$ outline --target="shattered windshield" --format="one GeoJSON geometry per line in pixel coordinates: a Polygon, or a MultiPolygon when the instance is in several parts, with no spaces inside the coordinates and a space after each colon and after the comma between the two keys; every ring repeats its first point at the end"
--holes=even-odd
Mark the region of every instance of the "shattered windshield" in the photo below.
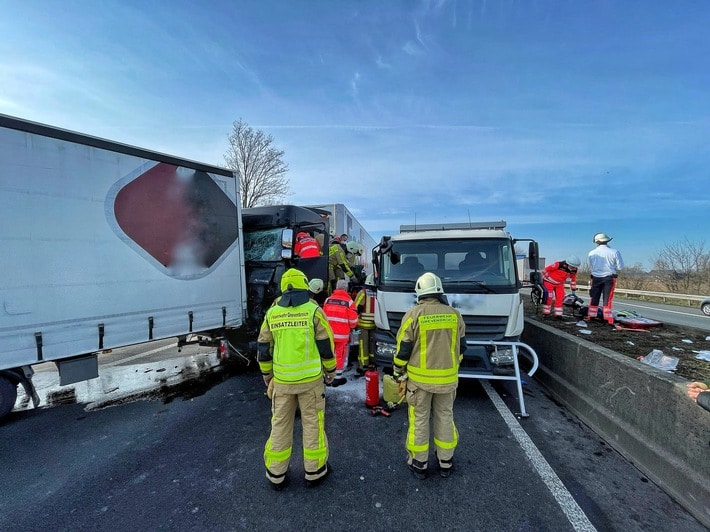
{"type": "Polygon", "coordinates": [[[512,245],[508,239],[449,239],[445,240],[409,241],[393,241],[393,251],[398,255],[399,261],[393,265],[389,252],[382,257],[381,274],[382,283],[394,288],[407,286],[411,288],[418,277],[425,272],[433,272],[441,278],[445,288],[448,284],[450,291],[465,291],[488,292],[493,288],[511,288],[517,286],[512,245]]]}
{"type": "Polygon", "coordinates": [[[246,261],[281,261],[282,244],[281,244],[282,228],[271,228],[263,230],[251,230],[244,232],[244,252],[246,261]]]}

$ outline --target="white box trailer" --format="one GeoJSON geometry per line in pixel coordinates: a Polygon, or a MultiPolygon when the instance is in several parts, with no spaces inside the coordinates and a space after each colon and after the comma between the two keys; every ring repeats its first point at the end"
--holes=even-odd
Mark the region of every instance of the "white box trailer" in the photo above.
{"type": "Polygon", "coordinates": [[[306,207],[322,209],[330,213],[330,233],[332,237],[339,236],[346,233],[350,239],[363,244],[364,252],[359,262],[363,267],[364,271],[368,272],[372,272],[372,250],[377,244],[364,227],[344,204],[337,203],[335,204],[309,205],[306,207]]]}
{"type": "Polygon", "coordinates": [[[13,408],[19,383],[38,401],[31,384],[32,365],[49,361],[57,363],[62,385],[98,376],[97,351],[193,333],[214,332],[242,325],[246,308],[239,189],[235,176],[228,170],[6,116],[0,114],[0,246],[0,417],[13,408]]]}

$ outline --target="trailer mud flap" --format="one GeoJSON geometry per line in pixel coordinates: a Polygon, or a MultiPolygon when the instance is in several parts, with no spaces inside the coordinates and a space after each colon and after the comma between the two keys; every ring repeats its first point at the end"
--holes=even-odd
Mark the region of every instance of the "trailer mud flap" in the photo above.
{"type": "Polygon", "coordinates": [[[70,359],[54,361],[57,366],[60,378],[60,384],[62,386],[95,378],[98,378],[98,357],[96,353],[70,358],[70,359]]]}

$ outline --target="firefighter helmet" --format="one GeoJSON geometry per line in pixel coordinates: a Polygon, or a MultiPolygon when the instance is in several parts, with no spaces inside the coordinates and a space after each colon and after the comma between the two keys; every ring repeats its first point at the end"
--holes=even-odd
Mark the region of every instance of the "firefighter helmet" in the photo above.
{"type": "Polygon", "coordinates": [[[613,239],[604,233],[598,233],[594,235],[593,242],[596,244],[604,244],[609,242],[613,239]]]}
{"type": "Polygon", "coordinates": [[[363,251],[363,246],[357,242],[355,241],[348,241],[346,245],[348,252],[357,255],[361,255],[363,251]]]}
{"type": "Polygon", "coordinates": [[[568,257],[565,261],[568,265],[573,267],[578,268],[581,266],[581,262],[579,258],[574,255],[572,255],[568,257]]]}
{"type": "Polygon", "coordinates": [[[299,270],[294,268],[290,268],[281,276],[280,287],[282,292],[285,292],[290,289],[299,289],[306,290],[309,288],[307,279],[304,273],[299,270]]]}
{"type": "Polygon", "coordinates": [[[314,294],[318,294],[322,291],[324,287],[324,283],[322,279],[318,278],[314,278],[309,281],[308,285],[309,291],[313,293],[314,294]]]}
{"type": "Polygon", "coordinates": [[[368,274],[365,280],[364,284],[368,286],[375,286],[374,274],[370,273],[371,274],[368,274]]]}
{"type": "Polygon", "coordinates": [[[415,293],[420,298],[427,295],[443,294],[444,293],[441,279],[435,274],[430,272],[426,272],[417,279],[415,286],[415,293]]]}

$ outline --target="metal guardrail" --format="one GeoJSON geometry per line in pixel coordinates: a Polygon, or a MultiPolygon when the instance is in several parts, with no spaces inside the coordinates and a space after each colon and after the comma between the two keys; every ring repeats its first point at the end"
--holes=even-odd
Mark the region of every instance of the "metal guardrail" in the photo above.
{"type": "MultiPolygon", "coordinates": [[[[659,292],[639,290],[623,289],[615,288],[615,294],[625,296],[627,299],[629,295],[638,296],[639,300],[643,300],[647,297],[650,298],[661,299],[664,304],[669,300],[674,300],[687,301],[689,306],[698,306],[693,303],[698,303],[706,298],[707,296],[694,295],[688,294],[679,294],[668,292],[659,292]]],[[[577,290],[583,290],[588,292],[590,286],[586,285],[578,285],[577,290]]],[[[569,289],[569,284],[565,286],[569,289]]]]}

